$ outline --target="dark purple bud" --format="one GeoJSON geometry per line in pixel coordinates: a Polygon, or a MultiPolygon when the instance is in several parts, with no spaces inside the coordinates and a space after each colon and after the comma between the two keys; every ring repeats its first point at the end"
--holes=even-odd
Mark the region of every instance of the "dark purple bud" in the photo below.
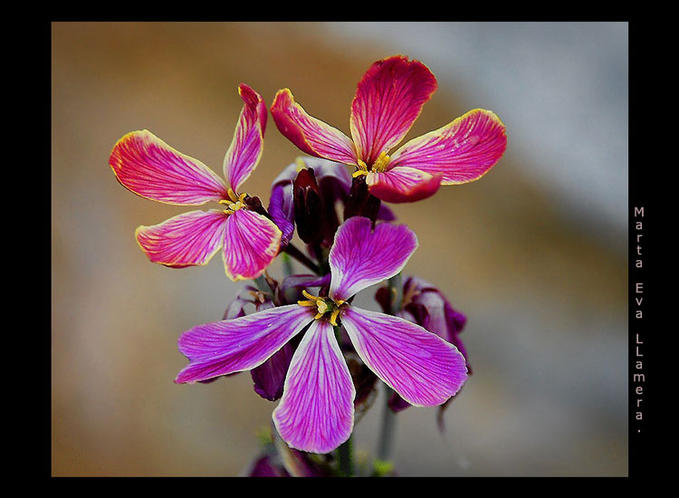
{"type": "Polygon", "coordinates": [[[359,176],[353,179],[351,189],[345,205],[344,214],[344,220],[354,216],[362,216],[370,218],[374,223],[377,219],[381,203],[379,199],[371,195],[365,180],[365,176],[359,176]]]}
{"type": "Polygon", "coordinates": [[[376,300],[385,314],[392,314],[393,296],[394,298],[393,292],[391,292],[389,286],[384,286],[377,289],[375,296],[376,300]]]}
{"type": "Polygon", "coordinates": [[[260,199],[256,196],[248,196],[244,198],[244,203],[248,209],[264,216],[270,218],[269,214],[262,204],[260,199]]]}
{"type": "Polygon", "coordinates": [[[320,189],[316,181],[313,170],[307,169],[303,169],[299,171],[293,185],[293,192],[295,219],[297,227],[297,232],[301,240],[310,245],[318,245],[323,241],[324,237],[322,224],[325,210],[323,204],[320,189]]]}

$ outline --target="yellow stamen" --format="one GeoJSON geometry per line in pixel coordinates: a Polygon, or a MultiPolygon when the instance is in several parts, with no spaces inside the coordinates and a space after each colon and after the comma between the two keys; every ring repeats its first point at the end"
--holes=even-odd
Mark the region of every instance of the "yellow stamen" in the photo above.
{"type": "Polygon", "coordinates": [[[326,313],[329,309],[327,302],[323,300],[319,300],[317,303],[318,312],[322,315],[326,313]]]}
{"type": "Polygon", "coordinates": [[[372,167],[372,171],[379,172],[385,172],[386,168],[390,161],[390,157],[384,152],[382,152],[373,164],[372,167]]]}
{"type": "Polygon", "coordinates": [[[367,176],[369,172],[364,170],[356,170],[352,175],[353,178],[355,178],[359,176],[365,175],[367,176]]]}
{"type": "Polygon", "coordinates": [[[331,314],[329,321],[333,326],[337,326],[337,322],[336,321],[340,311],[340,310],[339,306],[338,308],[334,309],[332,313],[331,314]]]}
{"type": "Polygon", "coordinates": [[[337,326],[337,319],[341,310],[340,308],[345,301],[341,299],[337,301],[333,299],[331,303],[328,298],[310,295],[306,290],[302,290],[302,294],[309,299],[307,300],[301,300],[296,303],[301,306],[312,307],[317,307],[317,312],[313,319],[320,319],[330,312],[329,322],[334,326],[337,326]]]}
{"type": "Polygon", "coordinates": [[[312,295],[305,290],[304,291],[303,289],[302,294],[309,299],[314,301],[315,302],[322,298],[315,296],[312,295]]]}
{"type": "Polygon", "coordinates": [[[227,209],[224,210],[224,213],[228,215],[232,214],[238,210],[246,207],[244,201],[248,194],[244,193],[237,195],[230,187],[227,191],[228,199],[222,199],[217,202],[220,204],[227,205],[227,209]]]}

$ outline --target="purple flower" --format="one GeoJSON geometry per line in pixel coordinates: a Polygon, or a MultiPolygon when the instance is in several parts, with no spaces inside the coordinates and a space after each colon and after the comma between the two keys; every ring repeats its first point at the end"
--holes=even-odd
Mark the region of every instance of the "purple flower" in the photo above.
{"type": "Polygon", "coordinates": [[[353,428],[355,387],[335,334],[339,319],[359,357],[378,377],[412,405],[433,406],[442,404],[459,390],[467,378],[465,359],[455,346],[421,327],[402,318],[357,308],[348,302],[357,292],[400,273],[417,246],[416,235],[404,225],[379,224],[372,230],[372,221],[363,217],[352,217],[337,230],[329,258],[332,278],[327,296],[317,297],[304,292],[308,299],[294,304],[272,308],[239,318],[200,325],[184,333],[179,340],[179,349],[191,361],[174,380],[179,383],[191,383],[234,372],[252,369],[262,364],[300,332],[306,330],[292,358],[285,380],[283,396],[273,415],[275,425],[282,438],[292,447],[303,451],[325,453],[333,450],[349,438],[353,428]]]}

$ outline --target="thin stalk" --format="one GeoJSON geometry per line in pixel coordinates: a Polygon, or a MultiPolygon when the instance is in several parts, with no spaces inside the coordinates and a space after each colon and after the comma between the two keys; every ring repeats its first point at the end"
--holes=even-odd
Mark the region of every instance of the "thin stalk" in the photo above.
{"type": "Polygon", "coordinates": [[[391,291],[394,298],[392,304],[392,308],[391,313],[393,316],[397,312],[401,310],[403,295],[402,277],[400,271],[398,274],[388,280],[391,291]]]}
{"type": "Polygon", "coordinates": [[[350,438],[345,442],[338,448],[338,457],[339,469],[343,476],[349,477],[353,477],[354,473],[353,448],[353,443],[351,435],[350,438]]]}
{"type": "Polygon", "coordinates": [[[286,277],[290,276],[293,272],[293,268],[291,258],[289,254],[285,253],[284,252],[281,256],[282,260],[284,276],[286,277]]]}
{"type": "Polygon", "coordinates": [[[382,409],[382,413],[378,443],[377,454],[378,459],[385,462],[390,461],[394,444],[394,436],[396,425],[396,415],[388,405],[388,402],[394,392],[390,387],[385,384],[384,387],[385,402],[382,409]]]}
{"type": "Polygon", "coordinates": [[[282,249],[282,252],[286,253],[311,270],[316,274],[320,274],[319,271],[320,271],[317,265],[303,253],[291,243],[290,243],[282,249]]]}
{"type": "Polygon", "coordinates": [[[271,290],[265,278],[265,277],[260,275],[260,276],[255,278],[254,281],[257,288],[261,291],[265,293],[269,293],[271,290]]]}
{"type": "MultiPolygon", "coordinates": [[[[390,461],[394,444],[394,436],[396,425],[396,415],[388,405],[390,399],[394,392],[388,385],[384,384],[384,393],[385,397],[382,414],[377,451],[377,458],[383,462],[390,461]]],[[[388,280],[390,291],[393,297],[393,300],[391,305],[390,314],[394,315],[401,309],[403,296],[402,281],[401,273],[399,273],[388,280]]]]}

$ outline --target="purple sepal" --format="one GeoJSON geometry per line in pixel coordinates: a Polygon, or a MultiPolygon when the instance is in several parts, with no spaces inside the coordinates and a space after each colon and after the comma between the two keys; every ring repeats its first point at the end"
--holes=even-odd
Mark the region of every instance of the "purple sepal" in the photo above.
{"type": "Polygon", "coordinates": [[[290,474],[280,465],[275,465],[273,461],[273,457],[269,455],[265,455],[256,460],[248,476],[251,477],[290,477],[290,474]]]}
{"type": "Polygon", "coordinates": [[[264,363],[251,371],[251,376],[254,383],[254,391],[263,398],[272,401],[279,399],[282,396],[286,374],[294,351],[291,345],[288,343],[264,363]]]}
{"type": "Polygon", "coordinates": [[[292,183],[290,180],[288,183],[278,184],[273,187],[271,193],[268,211],[272,219],[282,232],[281,245],[284,246],[290,242],[294,232],[294,207],[292,201],[292,183]]]}
{"type": "Polygon", "coordinates": [[[383,221],[390,222],[396,220],[396,216],[390,208],[385,203],[381,203],[377,213],[377,221],[383,221]]]}

